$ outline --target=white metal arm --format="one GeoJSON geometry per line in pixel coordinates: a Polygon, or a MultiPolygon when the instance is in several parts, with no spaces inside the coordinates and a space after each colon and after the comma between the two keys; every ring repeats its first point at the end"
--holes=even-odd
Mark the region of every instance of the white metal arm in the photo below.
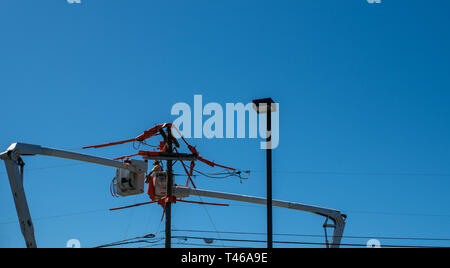
{"type": "Polygon", "coordinates": [[[6,152],[0,154],[0,159],[4,161],[5,163],[18,216],[22,232],[26,242],[27,247],[32,248],[37,247],[35,239],[33,224],[28,205],[23,185],[24,175],[24,163],[21,156],[26,156],[41,155],[69,159],[118,168],[129,170],[132,172],[139,173],[146,172],[148,164],[144,161],[134,160],[128,165],[121,162],[103,158],[66,151],[47,148],[36,145],[32,145],[20,143],[15,143],[10,146],[6,152]]]}
{"type": "MultiPolygon", "coordinates": [[[[330,247],[333,248],[339,248],[345,227],[345,222],[346,216],[340,213],[340,211],[331,209],[284,201],[273,200],[273,206],[297,210],[313,213],[324,217],[333,221],[335,225],[324,225],[325,228],[329,227],[334,228],[334,230],[330,247]]],[[[188,197],[191,195],[222,199],[243,202],[265,205],[267,204],[267,199],[256,197],[211,191],[188,188],[183,186],[176,186],[174,189],[175,196],[182,198],[188,197]]]]}

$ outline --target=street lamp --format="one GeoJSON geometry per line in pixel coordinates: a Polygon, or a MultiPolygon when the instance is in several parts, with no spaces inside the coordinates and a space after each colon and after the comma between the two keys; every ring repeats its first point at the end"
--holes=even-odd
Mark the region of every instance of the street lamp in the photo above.
{"type": "Polygon", "coordinates": [[[276,112],[276,106],[274,102],[271,98],[261,99],[253,100],[253,107],[258,114],[267,114],[267,134],[266,138],[267,146],[266,150],[267,154],[267,164],[266,162],[267,170],[267,235],[268,247],[269,249],[273,248],[273,231],[272,196],[272,145],[271,140],[272,116],[272,112],[276,112]]]}

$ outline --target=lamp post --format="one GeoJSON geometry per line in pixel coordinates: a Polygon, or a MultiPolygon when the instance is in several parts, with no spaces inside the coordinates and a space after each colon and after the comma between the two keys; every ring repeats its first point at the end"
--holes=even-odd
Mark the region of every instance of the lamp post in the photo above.
{"type": "Polygon", "coordinates": [[[266,246],[270,249],[273,248],[273,229],[272,198],[272,145],[271,141],[272,119],[272,112],[276,112],[276,106],[274,102],[271,98],[261,99],[253,100],[253,107],[258,114],[267,114],[267,134],[266,139],[267,145],[266,152],[267,156],[266,160],[267,174],[267,241],[268,245],[266,246]]]}

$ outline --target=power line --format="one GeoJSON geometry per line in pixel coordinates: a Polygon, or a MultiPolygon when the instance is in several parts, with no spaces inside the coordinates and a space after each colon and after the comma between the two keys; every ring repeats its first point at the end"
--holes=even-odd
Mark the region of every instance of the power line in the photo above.
{"type": "MultiPolygon", "coordinates": [[[[361,211],[345,210],[345,212],[353,214],[372,214],[377,215],[400,216],[410,216],[431,217],[450,217],[450,214],[430,214],[410,213],[388,212],[365,211],[361,211]]],[[[92,210],[73,213],[57,215],[46,216],[42,217],[37,217],[32,220],[36,221],[49,220],[53,219],[69,217],[86,214],[98,213],[103,212],[109,212],[109,209],[99,209],[97,210],[92,210]]],[[[250,207],[261,208],[261,206],[255,205],[232,204],[229,206],[238,207],[236,206],[243,207],[250,207]]],[[[4,221],[0,221],[0,225],[14,224],[17,223],[17,220],[6,220],[4,221]]]]}
{"type": "MultiPolygon", "coordinates": [[[[341,238],[352,239],[373,239],[396,240],[402,240],[423,241],[450,241],[450,238],[427,238],[401,237],[379,236],[358,236],[346,235],[341,238]]],[[[183,230],[175,229],[174,232],[200,233],[219,233],[224,234],[247,235],[266,235],[266,233],[256,232],[246,232],[216,231],[194,230],[183,230]]],[[[272,234],[275,236],[298,237],[307,237],[324,238],[324,235],[302,234],[272,234]]]]}
{"type": "MultiPolygon", "coordinates": [[[[220,240],[232,242],[236,242],[257,243],[268,243],[264,240],[259,240],[237,239],[225,239],[202,237],[179,236],[174,236],[171,238],[190,240],[188,239],[199,240],[220,241],[220,240]]],[[[327,245],[326,243],[314,242],[287,241],[273,241],[273,243],[278,244],[304,245],[313,246],[323,246],[327,245]]],[[[441,248],[439,247],[431,246],[401,245],[383,245],[383,247],[388,248],[441,248]]],[[[367,244],[348,244],[340,243],[341,246],[356,247],[367,247],[367,244]]]]}
{"type": "MultiPolygon", "coordinates": [[[[221,238],[217,228],[206,206],[203,206],[204,209],[206,213],[209,218],[212,225],[215,230],[217,235],[218,235],[220,239],[221,238]]],[[[198,196],[198,198],[199,198],[202,203],[203,201],[203,200],[201,196],[198,196]]],[[[222,245],[225,246],[224,242],[222,240],[222,245]]]]}
{"type": "Polygon", "coordinates": [[[450,215],[448,214],[429,214],[417,213],[403,212],[405,213],[399,212],[392,212],[372,211],[361,211],[345,210],[346,212],[354,214],[369,214],[382,215],[401,216],[411,216],[430,217],[450,217],[450,215]]]}
{"type": "Polygon", "coordinates": [[[146,243],[151,244],[155,244],[159,242],[165,240],[161,238],[161,239],[154,241],[145,240],[141,240],[126,242],[116,243],[104,245],[98,246],[94,248],[104,248],[120,246],[133,244],[146,243]]]}
{"type": "MultiPolygon", "coordinates": [[[[293,174],[316,175],[334,175],[369,176],[419,176],[442,177],[450,177],[450,173],[431,173],[409,172],[357,172],[347,171],[343,172],[331,171],[274,171],[274,173],[287,174],[293,174]]],[[[73,163],[75,164],[70,164],[50,166],[44,167],[30,168],[26,171],[34,171],[66,167],[83,165],[87,163],[73,163]]],[[[228,177],[234,174],[229,172],[207,173],[200,172],[196,170],[194,170],[198,173],[207,177],[211,176],[213,178],[224,178],[228,177]]],[[[265,171],[257,170],[251,172],[258,173],[265,173],[265,171]]],[[[6,172],[0,172],[0,174],[6,174],[6,172]]]]}
{"type": "MultiPolygon", "coordinates": [[[[371,214],[378,215],[399,216],[405,216],[418,217],[416,216],[423,217],[450,217],[450,214],[428,214],[424,213],[404,212],[393,212],[373,211],[369,211],[349,210],[344,210],[341,212],[345,212],[347,214],[371,214]]],[[[230,206],[237,207],[245,207],[260,208],[264,208],[259,205],[239,204],[230,204],[230,206]]]]}
{"type": "MultiPolygon", "coordinates": [[[[29,172],[29,171],[33,172],[34,171],[38,171],[50,169],[55,169],[67,167],[71,167],[75,166],[86,165],[86,163],[73,163],[71,164],[66,164],[50,166],[45,167],[27,168],[26,167],[25,172],[29,172]]],[[[7,172],[0,172],[0,175],[7,175],[7,172]]]]}
{"type": "Polygon", "coordinates": [[[191,243],[176,243],[174,244],[181,245],[193,246],[202,247],[207,247],[224,248],[242,248],[238,246],[223,245],[223,246],[207,244],[191,243]]]}
{"type": "MultiPolygon", "coordinates": [[[[233,245],[221,246],[211,244],[215,241],[237,242],[248,243],[264,243],[268,242],[264,240],[246,239],[239,239],[223,238],[209,237],[187,236],[172,236],[171,238],[186,241],[184,242],[173,243],[178,245],[225,248],[242,248],[241,246],[233,245]],[[200,240],[205,241],[205,244],[193,243],[189,243],[188,240],[200,240]]],[[[104,248],[146,243],[150,245],[143,246],[140,248],[146,248],[164,245],[164,243],[159,243],[165,239],[163,237],[157,238],[155,234],[148,234],[148,235],[131,238],[98,246],[94,248],[104,248]]],[[[318,246],[324,246],[328,244],[322,242],[290,241],[272,241],[276,244],[293,245],[318,246]]],[[[441,240],[443,239],[427,238],[414,238],[376,237],[354,236],[343,236],[346,238],[371,238],[388,239],[426,240],[428,241],[441,240]]],[[[382,247],[389,248],[443,248],[440,246],[407,245],[383,244],[382,247]]],[[[341,246],[354,247],[367,247],[367,244],[349,243],[340,243],[341,246]]],[[[275,234],[273,235],[294,236],[323,237],[322,235],[284,234],[275,234]]],[[[263,233],[240,232],[220,232],[218,233],[235,234],[244,234],[248,235],[255,234],[261,234],[263,233]]],[[[187,230],[174,230],[172,231],[201,232],[206,233],[215,231],[187,230]]],[[[445,239],[446,242],[450,239],[445,239]]]]}
{"type": "MultiPolygon", "coordinates": [[[[420,176],[441,177],[450,177],[450,173],[429,173],[407,172],[353,172],[346,172],[324,171],[274,171],[274,173],[287,174],[293,174],[316,175],[339,175],[362,176],[420,176]]],[[[266,171],[253,171],[251,172],[258,173],[263,173],[266,171]]]]}
{"type": "Polygon", "coordinates": [[[157,233],[154,234],[149,234],[142,236],[135,237],[110,243],[94,247],[97,248],[104,248],[117,246],[122,245],[134,244],[139,243],[149,243],[151,244],[159,242],[165,239],[163,238],[156,238],[157,233]],[[154,240],[149,240],[151,239],[156,239],[154,240]],[[132,240],[137,240],[135,241],[132,240]]]}
{"type": "MultiPolygon", "coordinates": [[[[166,244],[164,243],[158,243],[154,244],[145,246],[138,247],[141,248],[150,248],[159,246],[163,246],[166,244]]],[[[172,243],[175,244],[177,243],[172,243]]]]}
{"type": "MultiPolygon", "coordinates": [[[[81,212],[65,214],[49,216],[41,217],[37,217],[32,220],[34,221],[38,221],[55,219],[60,218],[70,217],[80,215],[97,213],[104,212],[108,212],[108,209],[100,209],[96,210],[92,210],[81,212]]],[[[13,224],[19,222],[16,220],[12,220],[8,221],[0,222],[0,225],[13,224]]]]}
{"type": "MultiPolygon", "coordinates": [[[[188,243],[174,242],[171,244],[175,245],[188,246],[193,246],[203,248],[207,247],[222,248],[241,248],[243,247],[235,246],[224,246],[212,245],[208,245],[197,243],[188,243]]],[[[155,244],[138,247],[141,248],[150,248],[159,246],[163,246],[166,244],[162,243],[157,243],[155,244]]]]}

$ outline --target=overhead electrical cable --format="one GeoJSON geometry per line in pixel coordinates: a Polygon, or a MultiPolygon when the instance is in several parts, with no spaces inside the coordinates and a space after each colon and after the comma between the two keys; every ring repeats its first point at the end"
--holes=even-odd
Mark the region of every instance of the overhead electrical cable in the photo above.
{"type": "MultiPolygon", "coordinates": [[[[381,236],[361,236],[345,235],[341,238],[350,239],[372,239],[395,240],[400,240],[423,241],[449,241],[450,243],[450,238],[434,238],[428,237],[430,238],[420,237],[403,237],[381,236]]],[[[197,233],[216,233],[234,235],[266,235],[266,233],[258,232],[236,232],[228,231],[230,232],[222,231],[215,231],[193,230],[186,230],[174,229],[173,232],[197,233]]],[[[324,238],[324,235],[304,234],[290,234],[286,233],[284,234],[273,234],[274,236],[297,237],[309,237],[324,238]]]]}
{"type": "MultiPolygon", "coordinates": [[[[178,236],[172,236],[172,238],[177,239],[181,239],[190,240],[188,239],[196,240],[219,241],[221,240],[231,242],[235,242],[258,243],[267,243],[267,241],[263,240],[238,239],[232,239],[204,237],[179,236],[178,236]]],[[[314,242],[292,241],[273,241],[274,244],[283,244],[285,245],[289,244],[293,245],[322,246],[327,245],[327,243],[314,242]]],[[[440,246],[433,246],[411,245],[387,245],[383,244],[382,246],[386,248],[443,248],[440,246]]],[[[340,246],[357,247],[367,247],[367,244],[359,244],[341,243],[340,246]]]]}

